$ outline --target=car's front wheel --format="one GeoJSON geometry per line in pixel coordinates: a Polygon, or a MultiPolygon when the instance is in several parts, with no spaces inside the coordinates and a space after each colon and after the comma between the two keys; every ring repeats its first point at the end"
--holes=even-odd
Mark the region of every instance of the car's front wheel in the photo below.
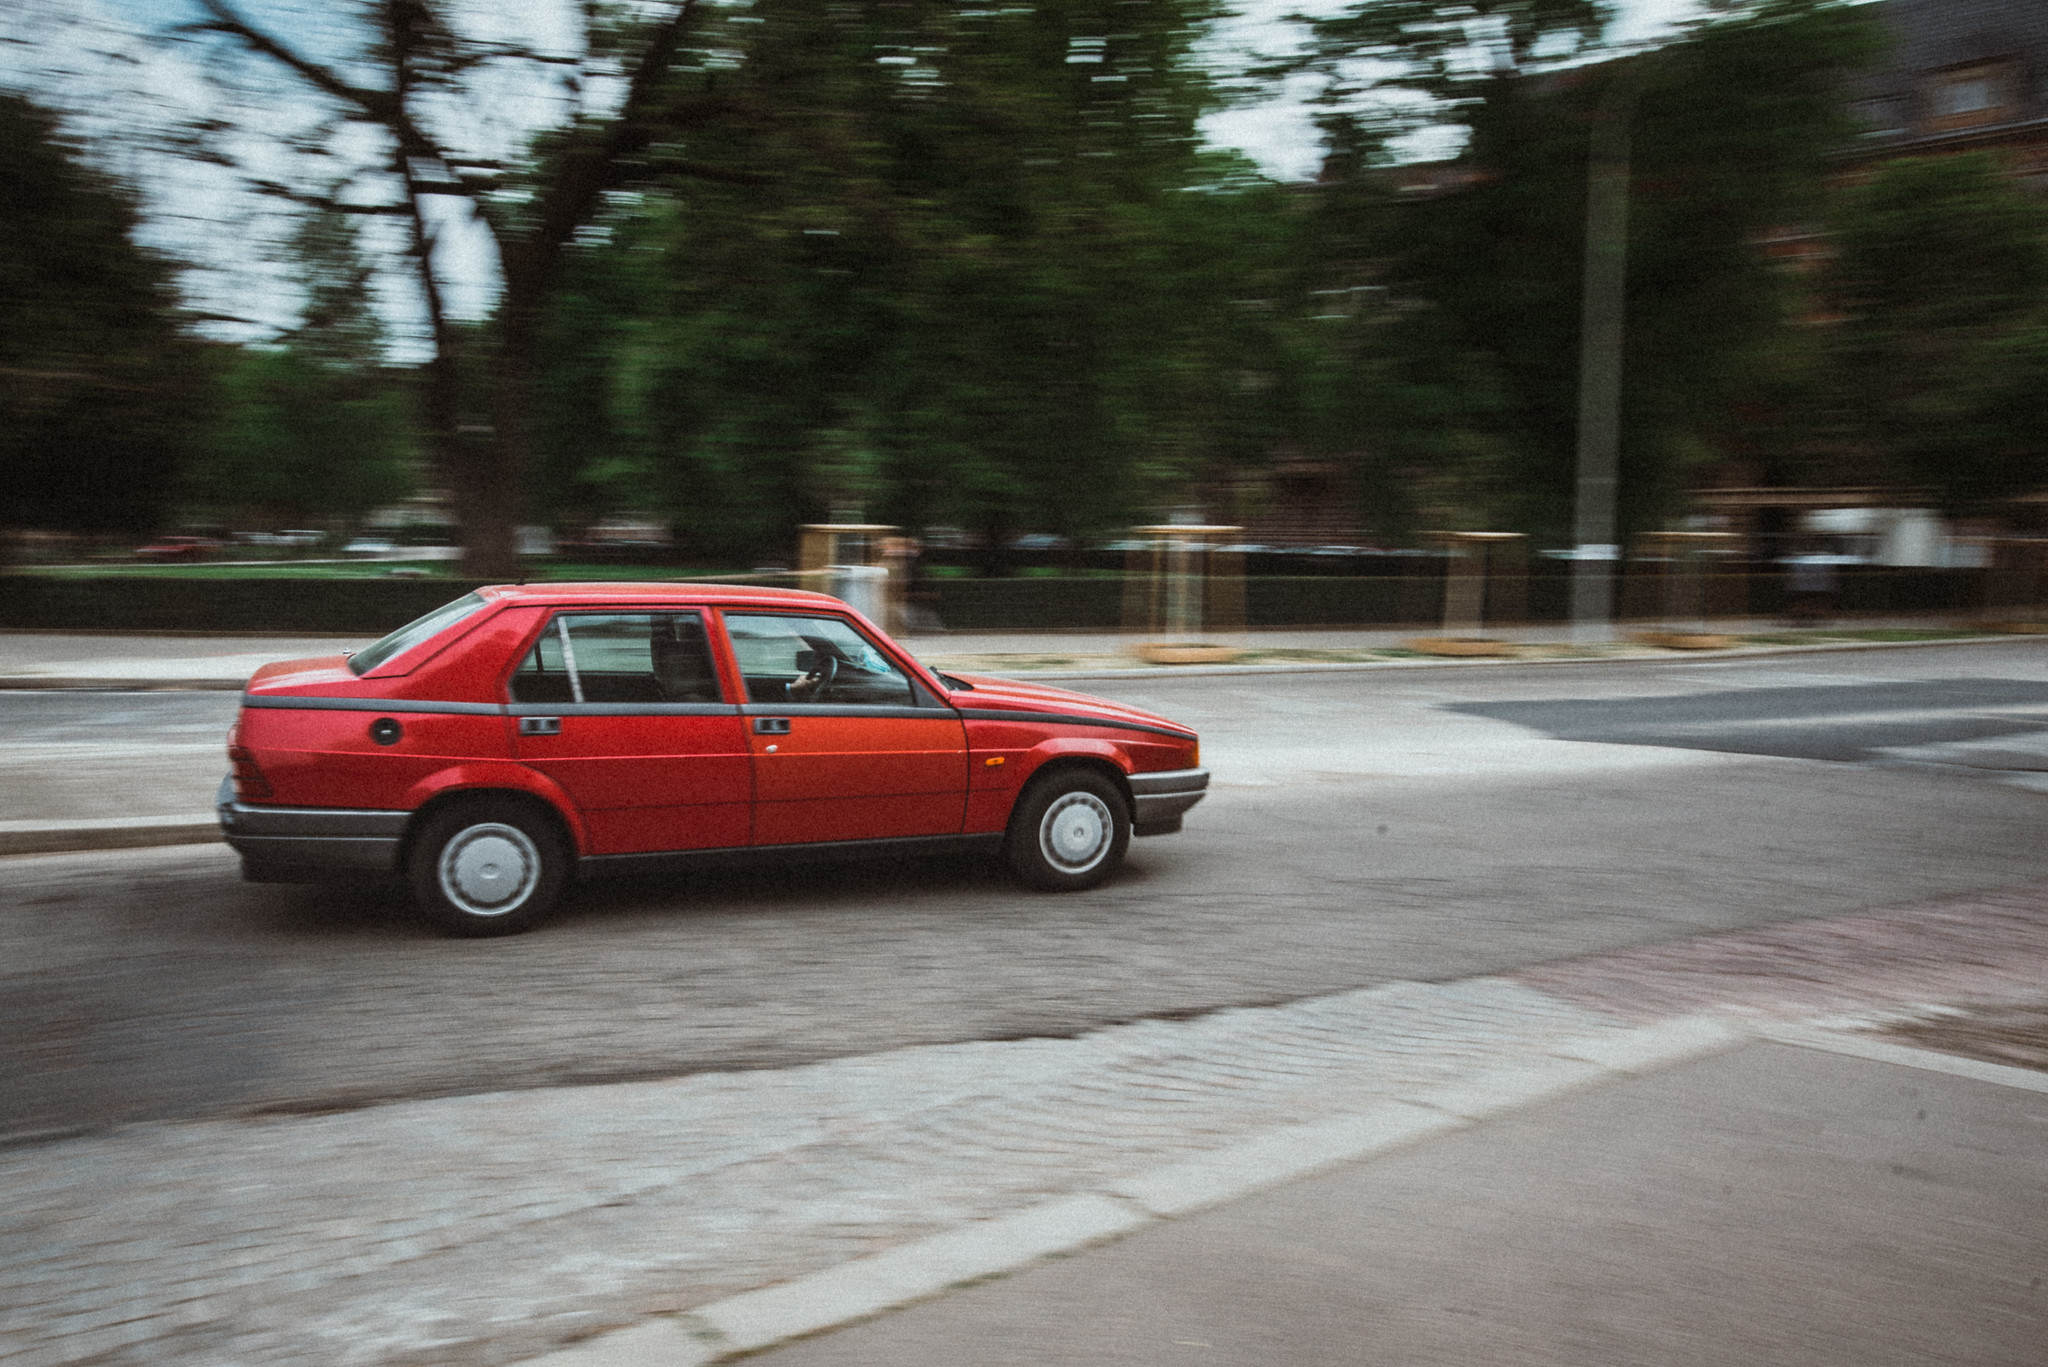
{"type": "Polygon", "coordinates": [[[1105,776],[1086,770],[1072,768],[1038,779],[1025,791],[1012,815],[1005,842],[1005,857],[1014,874],[1029,886],[1052,891],[1081,890],[1099,885],[1111,875],[1123,859],[1132,832],[1127,802],[1115,784],[1105,776]]]}
{"type": "Polygon", "coordinates": [[[471,937],[513,934],[532,928],[554,908],[568,886],[571,863],[569,846],[555,823],[518,800],[483,798],[461,802],[429,815],[413,844],[408,871],[417,906],[426,919],[450,933],[471,937]]]}

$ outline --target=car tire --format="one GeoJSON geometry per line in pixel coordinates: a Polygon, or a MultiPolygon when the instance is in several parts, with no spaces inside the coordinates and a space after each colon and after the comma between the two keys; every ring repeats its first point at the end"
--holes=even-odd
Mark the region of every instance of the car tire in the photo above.
{"type": "Polygon", "coordinates": [[[1132,835],[1128,803],[1117,785],[1104,775],[1084,769],[1066,769],[1034,781],[1021,796],[1011,818],[1005,839],[1005,859],[1015,876],[1026,885],[1046,891],[1075,891],[1095,887],[1105,881],[1121,863],[1132,835]]]}
{"type": "Polygon", "coordinates": [[[452,935],[475,937],[516,934],[534,927],[552,911],[570,884],[571,850],[558,824],[526,803],[510,799],[471,799],[439,810],[426,819],[413,843],[408,862],[408,874],[417,908],[427,921],[452,935]]]}

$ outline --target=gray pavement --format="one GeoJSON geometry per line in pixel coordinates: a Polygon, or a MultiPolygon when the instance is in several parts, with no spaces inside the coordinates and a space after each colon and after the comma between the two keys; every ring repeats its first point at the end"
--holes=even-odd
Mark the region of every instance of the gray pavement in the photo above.
{"type": "Polygon", "coordinates": [[[753,1359],[777,1367],[1054,1367],[1102,1361],[1161,1367],[1209,1363],[1267,1367],[1503,1363],[1545,1367],[1926,1367],[2037,1367],[2048,1354],[2048,1187],[2040,1179],[2048,1094],[1765,1042],[1732,1052],[1542,1102],[1506,1117],[1212,1210],[1142,1229],[1126,1238],[753,1359]]]}
{"type": "Polygon", "coordinates": [[[1742,664],[1152,680],[1118,685],[1123,697],[1199,725],[1218,784],[1179,836],[1137,842],[1119,878],[1085,895],[1048,897],[1019,890],[978,859],[850,863],[592,883],[542,932],[507,942],[447,943],[416,928],[388,889],[248,886],[223,847],[11,859],[0,894],[0,1037],[40,1042],[0,1057],[0,1114],[30,1131],[254,1113],[806,1063],[922,1045],[1086,1032],[1117,1022],[1282,1002],[1407,979],[1446,980],[1693,936],[2048,882],[2039,793],[1937,773],[1652,745],[1562,739],[1459,707],[1548,700],[1573,716],[1647,697],[1719,697],[1722,714],[1776,734],[1787,678],[1858,714],[1865,691],[1912,679],[1957,681],[1967,714],[1979,679],[2048,680],[2048,652],[2038,643],[1840,656],[1742,664]]]}

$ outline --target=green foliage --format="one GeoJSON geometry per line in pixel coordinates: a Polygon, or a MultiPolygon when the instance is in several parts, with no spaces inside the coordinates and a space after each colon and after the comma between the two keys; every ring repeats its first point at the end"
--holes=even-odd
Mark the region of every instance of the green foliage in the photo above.
{"type": "Polygon", "coordinates": [[[350,521],[413,493],[412,441],[403,393],[388,377],[344,372],[299,348],[249,349],[234,354],[218,380],[222,417],[190,473],[186,496],[225,521],[246,525],[313,525],[350,521]]]}
{"type": "Polygon", "coordinates": [[[241,525],[347,523],[413,493],[415,458],[411,413],[401,379],[383,369],[383,333],[369,293],[373,272],[359,250],[356,229],[346,215],[330,208],[310,214],[292,242],[292,260],[306,292],[299,325],[277,347],[240,350],[223,364],[218,384],[220,418],[187,478],[186,495],[221,518],[241,525]]]}
{"type": "Polygon", "coordinates": [[[1829,339],[1839,427],[1859,466],[1881,477],[1935,488],[1951,509],[1967,509],[2038,485],[2048,477],[2048,401],[2048,213],[2035,196],[2006,177],[1994,158],[1980,154],[1894,162],[1845,197],[1836,220],[1838,252],[1830,277],[1842,321],[1829,339]]]}
{"type": "Polygon", "coordinates": [[[1214,99],[1190,53],[1212,7],[1183,0],[997,7],[765,0],[733,15],[732,64],[717,89],[744,116],[690,141],[693,156],[762,174],[756,185],[679,182],[618,214],[607,240],[580,252],[552,318],[546,451],[554,491],[589,512],[617,504],[664,512],[704,545],[785,545],[792,523],[851,508],[905,523],[1096,530],[1256,452],[1272,434],[1268,377],[1287,359],[1254,306],[1280,282],[1293,241],[1285,194],[1230,157],[1201,155],[1195,121],[1214,99]]]}
{"type": "Polygon", "coordinates": [[[7,522],[16,526],[87,532],[147,533],[160,519],[191,433],[204,416],[204,364],[201,349],[181,332],[169,265],[134,243],[138,216],[133,198],[109,177],[86,164],[59,135],[54,117],[19,96],[0,94],[0,285],[0,484],[7,488],[7,522]]]}
{"type": "MultiPolygon", "coordinates": [[[[1791,299],[1789,282],[1754,245],[1770,228],[1796,221],[1822,178],[1825,155],[1844,135],[1834,76],[1868,59],[1874,38],[1868,15],[1817,0],[1775,0],[1723,15],[1642,62],[1645,88],[1634,114],[1620,512],[1624,529],[1651,524],[1677,507],[1689,468],[1740,448],[1742,399],[1772,374],[1791,299]]],[[[1393,449],[1464,474],[1451,492],[1466,513],[1558,543],[1568,540],[1576,452],[1580,302],[1590,113],[1623,66],[1615,62],[1538,76],[1521,66],[1585,38],[1578,6],[1501,6],[1515,25],[1491,74],[1430,86],[1459,100],[1440,109],[1470,130],[1459,165],[1469,184],[1401,206],[1378,239],[1395,302],[1390,350],[1411,378],[1417,418],[1381,436],[1393,449]],[[1432,452],[1416,438],[1433,429],[1432,452]]],[[[1375,19],[1374,41],[1391,42],[1410,31],[1392,23],[1415,6],[1366,4],[1353,17],[1375,19]]],[[[1432,30],[1408,58],[1426,76],[1444,64],[1432,30]]],[[[1338,24],[1317,29],[1329,57],[1340,55],[1353,32],[1338,24]]]]}
{"type": "MultiPolygon", "coordinates": [[[[1852,199],[1839,218],[1841,328],[1795,326],[1802,287],[1758,246],[1773,230],[1819,218],[1830,154],[1848,139],[1838,75],[1874,59],[1881,30],[1871,7],[1826,0],[1721,2],[1686,37],[1652,53],[1600,60],[1611,6],[1596,0],[1363,0],[1312,27],[1309,53],[1275,70],[1321,74],[1326,163],[1315,186],[1275,186],[1235,156],[1203,151],[1198,122],[1222,97],[1197,51],[1217,0],[1058,0],[1011,6],[939,0],[750,0],[725,6],[586,6],[599,51],[646,71],[617,115],[570,116],[477,191],[505,265],[500,315],[471,329],[444,325],[431,428],[444,482],[481,522],[508,524],[526,501],[560,524],[632,512],[668,519],[705,554],[786,558],[795,524],[847,512],[904,524],[1094,534],[1176,504],[1241,515],[1264,473],[1301,458],[1345,469],[1367,524],[1391,540],[1428,523],[1514,527],[1564,542],[1573,499],[1588,128],[1618,80],[1642,87],[1634,103],[1621,510],[1624,532],[1669,518],[1702,465],[1739,460],[1772,477],[1814,473],[1834,454],[1847,479],[1937,483],[1955,505],[1999,496],[2048,475],[2048,326],[2038,210],[1973,162],[1897,170],[1852,199]],[[1395,139],[1432,122],[1460,130],[1463,151],[1430,188],[1392,156],[1395,139]]],[[[327,214],[302,236],[307,322],[280,350],[239,356],[218,391],[233,410],[192,487],[210,501],[267,506],[294,520],[349,516],[405,487],[406,410],[381,369],[366,266],[345,219],[327,214]]],[[[462,93],[484,49],[451,33],[439,0],[379,7],[385,44],[367,55],[434,100],[462,93]]],[[[432,175],[465,176],[476,163],[443,157],[432,175]]],[[[388,121],[375,99],[350,117],[388,121]]]]}
{"type": "Polygon", "coordinates": [[[1339,15],[1313,22],[1309,53],[1281,69],[1317,69],[1330,80],[1329,102],[1342,105],[1363,91],[1390,88],[1413,90],[1438,103],[1418,111],[1421,118],[1455,116],[1471,101],[1484,98],[1485,87],[1502,76],[1527,75],[1538,66],[1573,60],[1597,49],[1614,9],[1602,0],[1468,0],[1450,5],[1437,0],[1359,0],[1339,15]]]}

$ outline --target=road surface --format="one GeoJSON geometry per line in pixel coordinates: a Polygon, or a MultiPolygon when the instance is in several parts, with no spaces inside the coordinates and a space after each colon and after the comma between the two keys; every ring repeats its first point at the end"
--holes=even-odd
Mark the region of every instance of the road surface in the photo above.
{"type": "MultiPolygon", "coordinates": [[[[2047,798],[2023,785],[2032,754],[2048,759],[2048,644],[2022,642],[1726,661],[1122,680],[1095,688],[1199,726],[1217,785],[1180,836],[1134,842],[1127,871],[1102,890],[1068,897],[1023,893],[973,859],[833,865],[591,885],[539,933],[504,941],[446,941],[415,927],[387,891],[246,886],[220,846],[9,859],[0,898],[0,1108],[10,1134],[67,1132],[147,1119],[347,1109],[384,1100],[801,1063],[920,1044],[1079,1033],[1108,1023],[1270,1003],[1404,979],[1447,979],[1700,933],[2048,881],[2047,798]]],[[[0,694],[0,772],[69,745],[99,757],[90,782],[106,786],[194,758],[231,715],[232,694],[0,694]]]]}

